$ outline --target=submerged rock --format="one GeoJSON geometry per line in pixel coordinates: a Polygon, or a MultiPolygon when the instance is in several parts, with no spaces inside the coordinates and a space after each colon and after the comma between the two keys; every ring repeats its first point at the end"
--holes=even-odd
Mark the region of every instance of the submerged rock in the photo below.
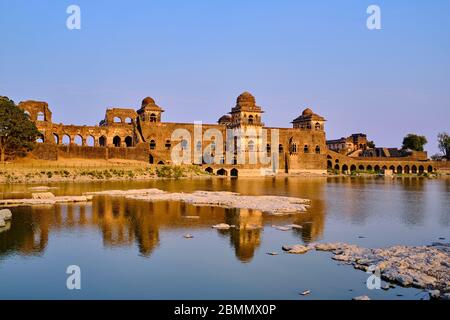
{"type": "Polygon", "coordinates": [[[189,239],[195,238],[194,237],[194,236],[188,233],[189,234],[185,234],[184,237],[184,238],[189,239]]]}
{"type": "Polygon", "coordinates": [[[289,224],[291,225],[287,225],[287,227],[294,229],[303,229],[303,226],[295,224],[289,224]]]}
{"type": "Polygon", "coordinates": [[[220,230],[227,230],[231,228],[231,226],[227,224],[223,223],[220,224],[214,225],[213,224],[212,228],[220,230]]]}
{"type": "Polygon", "coordinates": [[[300,295],[305,296],[310,294],[312,292],[310,290],[306,290],[302,292],[301,291],[300,295]]]}
{"type": "Polygon", "coordinates": [[[372,300],[366,295],[362,296],[358,296],[353,298],[352,300],[359,301],[365,301],[372,300]]]}
{"type": "Polygon", "coordinates": [[[53,205],[59,203],[83,202],[92,201],[93,197],[89,195],[83,196],[52,196],[54,197],[49,196],[37,197],[30,199],[12,199],[0,200],[0,205],[8,206],[31,205],[29,206],[36,205],[53,205]]]}
{"type": "Polygon", "coordinates": [[[11,220],[12,218],[12,211],[11,213],[10,209],[1,209],[0,212],[0,219],[3,220],[11,220]]]}
{"type": "Polygon", "coordinates": [[[300,245],[293,245],[291,246],[283,246],[282,249],[288,253],[293,254],[303,254],[309,251],[309,250],[313,249],[312,247],[300,245]]]}
{"type": "Polygon", "coordinates": [[[283,226],[274,226],[276,225],[272,226],[274,228],[280,231],[288,231],[292,229],[291,227],[283,226]]]}
{"type": "Polygon", "coordinates": [[[55,198],[55,195],[53,193],[49,192],[43,192],[39,193],[32,193],[32,199],[51,199],[55,198]]]}

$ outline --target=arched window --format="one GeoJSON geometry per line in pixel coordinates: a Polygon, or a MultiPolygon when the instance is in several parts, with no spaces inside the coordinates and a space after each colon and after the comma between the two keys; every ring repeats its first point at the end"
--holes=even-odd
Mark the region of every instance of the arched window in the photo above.
{"type": "Polygon", "coordinates": [[[248,151],[252,152],[253,150],[254,152],[254,143],[251,139],[248,143],[248,151]]]}
{"type": "Polygon", "coordinates": [[[266,151],[268,156],[270,156],[271,150],[271,146],[272,145],[268,144],[266,146],[266,151]]]}
{"type": "Polygon", "coordinates": [[[93,136],[89,135],[86,140],[87,147],[88,146],[94,146],[95,144],[95,140],[93,136]]]}
{"type": "Polygon", "coordinates": [[[128,124],[132,124],[133,122],[133,120],[129,117],[128,116],[125,120],[126,123],[128,124]]]}
{"type": "Polygon", "coordinates": [[[38,112],[37,115],[37,120],[40,121],[45,121],[45,116],[44,112],[38,112]]]}
{"type": "Polygon", "coordinates": [[[188,141],[184,139],[184,140],[181,141],[181,146],[183,150],[187,150],[188,148],[188,141]]]}
{"type": "Polygon", "coordinates": [[[151,121],[149,122],[157,122],[157,117],[153,112],[150,116],[149,120],[151,121]]]}
{"type": "Polygon", "coordinates": [[[65,145],[69,145],[71,143],[71,139],[69,135],[65,134],[64,133],[62,140],[62,144],[65,145]]]}
{"type": "Polygon", "coordinates": [[[83,139],[80,135],[76,135],[74,141],[75,144],[79,146],[83,145],[83,139]]]}
{"type": "Polygon", "coordinates": [[[304,147],[304,153],[309,153],[309,147],[310,146],[306,145],[304,147]]]}
{"type": "Polygon", "coordinates": [[[320,154],[320,153],[321,149],[320,151],[320,146],[316,146],[315,151],[316,154],[320,154]]]}
{"type": "Polygon", "coordinates": [[[58,134],[54,133],[53,132],[54,141],[56,144],[60,144],[60,139],[58,134]]]}
{"type": "Polygon", "coordinates": [[[306,128],[307,129],[311,129],[311,123],[307,123],[306,128]]]}
{"type": "Polygon", "coordinates": [[[155,150],[156,148],[156,144],[155,140],[151,140],[149,145],[151,150],[155,150]]]}
{"type": "Polygon", "coordinates": [[[166,150],[170,150],[171,148],[171,141],[170,140],[166,140],[165,144],[165,148],[166,150]]]}
{"type": "Polygon", "coordinates": [[[321,127],[320,123],[316,123],[315,125],[315,129],[317,130],[321,130],[321,127]]]}
{"type": "Polygon", "coordinates": [[[105,136],[101,136],[99,139],[99,145],[102,147],[106,147],[107,143],[106,137],[105,136]]]}
{"type": "Polygon", "coordinates": [[[279,144],[279,153],[283,153],[284,149],[282,144],[279,144]]]}
{"type": "Polygon", "coordinates": [[[121,123],[122,121],[123,120],[119,117],[114,117],[113,121],[115,122],[113,123],[121,123]]]}
{"type": "Polygon", "coordinates": [[[248,118],[248,122],[249,124],[253,124],[254,123],[254,119],[253,115],[250,115],[248,118]]]}
{"type": "Polygon", "coordinates": [[[198,141],[196,145],[196,147],[197,151],[201,151],[202,149],[202,145],[201,141],[198,141]]]}
{"type": "Polygon", "coordinates": [[[127,136],[125,139],[125,143],[127,147],[132,147],[133,145],[133,140],[131,136],[127,136]]]}
{"type": "Polygon", "coordinates": [[[293,142],[292,147],[291,149],[293,153],[296,153],[297,151],[297,146],[295,142],[294,144],[293,142]]]}
{"type": "Polygon", "coordinates": [[[121,147],[121,138],[119,136],[115,136],[113,139],[113,145],[116,147],[121,147]]]}
{"type": "Polygon", "coordinates": [[[44,136],[43,134],[39,134],[36,139],[36,142],[39,143],[44,143],[44,136]]]}

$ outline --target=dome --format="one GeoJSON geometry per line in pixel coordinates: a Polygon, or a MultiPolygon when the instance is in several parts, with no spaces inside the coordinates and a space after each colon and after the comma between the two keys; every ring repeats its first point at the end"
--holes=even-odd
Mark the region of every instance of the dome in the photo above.
{"type": "Polygon", "coordinates": [[[255,104],[256,102],[255,97],[251,94],[249,92],[245,92],[238,96],[237,101],[238,104],[244,102],[255,104]]]}
{"type": "Polygon", "coordinates": [[[220,124],[229,123],[231,120],[231,116],[227,115],[223,115],[223,116],[219,118],[218,123],[220,124]]]}
{"type": "Polygon", "coordinates": [[[308,116],[313,115],[313,111],[309,108],[307,108],[302,112],[302,116],[308,116]]]}
{"type": "Polygon", "coordinates": [[[147,97],[143,99],[142,102],[142,107],[146,106],[147,105],[154,105],[155,103],[154,99],[150,97],[147,97]]]}

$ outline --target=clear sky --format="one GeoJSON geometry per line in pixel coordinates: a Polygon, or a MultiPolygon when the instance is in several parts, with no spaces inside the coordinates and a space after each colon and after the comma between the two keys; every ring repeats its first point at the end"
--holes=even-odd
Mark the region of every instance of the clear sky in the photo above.
{"type": "Polygon", "coordinates": [[[107,107],[139,107],[144,96],[151,96],[166,110],[164,121],[193,121],[214,122],[234,105],[236,97],[243,91],[251,91],[265,111],[264,120],[268,126],[287,126],[307,106],[327,118],[327,138],[332,139],[363,131],[380,146],[400,147],[403,136],[411,132],[426,135],[429,141],[427,148],[431,154],[437,152],[436,137],[439,131],[450,131],[450,0],[371,0],[281,0],[202,0],[132,0],[124,1],[90,0],[0,0],[0,95],[8,96],[17,102],[29,99],[48,101],[55,122],[95,125],[101,120],[107,107]],[[367,6],[377,4],[381,7],[382,30],[367,30],[367,6]],[[81,30],[66,29],[67,7],[73,3],[81,7],[81,30]]]}

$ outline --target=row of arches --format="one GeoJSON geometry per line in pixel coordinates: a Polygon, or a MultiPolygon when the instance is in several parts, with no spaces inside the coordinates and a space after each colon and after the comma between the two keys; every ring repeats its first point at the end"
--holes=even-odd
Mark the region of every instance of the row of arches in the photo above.
{"type": "MultiPolygon", "coordinates": [[[[238,177],[239,173],[238,169],[234,168],[232,169],[228,172],[226,169],[222,168],[218,170],[217,169],[216,174],[219,176],[225,176],[238,177]]],[[[210,167],[209,167],[205,169],[205,172],[212,174],[214,173],[214,169],[210,167]]]]}
{"type": "Polygon", "coordinates": [[[335,164],[330,160],[328,160],[327,166],[329,170],[330,169],[346,174],[355,172],[360,171],[380,173],[389,170],[395,174],[416,174],[433,173],[434,169],[432,165],[389,165],[366,165],[360,164],[358,165],[354,164],[350,165],[344,164],[340,165],[337,159],[335,164]]]}
{"type": "MultiPolygon", "coordinates": [[[[79,135],[72,136],[68,134],[64,134],[60,135],[56,133],[53,133],[53,142],[58,145],[70,145],[70,144],[82,146],[87,146],[98,147],[96,146],[104,147],[108,146],[109,142],[107,136],[94,137],[93,135],[89,135],[86,137],[79,135]]],[[[114,136],[110,144],[115,147],[134,147],[134,142],[131,136],[122,137],[118,136],[114,136]]],[[[36,142],[41,143],[47,142],[42,134],[37,138],[36,142]]]]}
{"type": "MultiPolygon", "coordinates": [[[[299,150],[296,143],[290,143],[290,152],[293,153],[298,153],[299,151],[299,150]]],[[[304,145],[303,149],[303,153],[311,153],[312,149],[310,149],[309,145],[304,145]]],[[[315,154],[321,154],[321,149],[319,145],[315,145],[317,146],[313,149],[315,154]]]]}
{"type": "Polygon", "coordinates": [[[113,122],[116,123],[122,123],[131,124],[133,123],[133,119],[129,117],[124,118],[118,117],[117,116],[113,118],[113,122]]]}

